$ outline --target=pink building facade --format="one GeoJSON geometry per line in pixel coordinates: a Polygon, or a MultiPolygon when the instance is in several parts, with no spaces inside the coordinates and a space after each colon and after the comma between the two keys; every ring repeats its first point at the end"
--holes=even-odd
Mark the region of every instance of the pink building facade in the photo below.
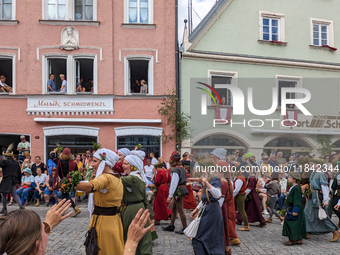
{"type": "Polygon", "coordinates": [[[116,150],[123,147],[131,148],[140,143],[146,152],[155,151],[158,156],[168,157],[175,148],[175,142],[162,143],[161,134],[171,132],[171,127],[167,126],[166,119],[158,114],[158,110],[165,95],[176,89],[176,7],[174,1],[136,0],[76,0],[4,1],[0,0],[2,8],[0,22],[2,38],[0,44],[0,74],[6,77],[5,83],[12,87],[13,93],[0,92],[1,121],[0,126],[0,144],[2,151],[12,142],[20,142],[19,136],[24,134],[31,145],[31,157],[38,155],[47,161],[49,152],[59,144],[63,147],[70,147],[73,153],[82,153],[92,146],[92,141],[98,142],[104,147],[116,150]],[[135,87],[136,80],[145,80],[147,87],[145,91],[135,87]],[[50,73],[54,75],[54,90],[60,92],[53,92],[48,88],[50,73]],[[59,74],[64,74],[68,85],[63,87],[59,74]]]}

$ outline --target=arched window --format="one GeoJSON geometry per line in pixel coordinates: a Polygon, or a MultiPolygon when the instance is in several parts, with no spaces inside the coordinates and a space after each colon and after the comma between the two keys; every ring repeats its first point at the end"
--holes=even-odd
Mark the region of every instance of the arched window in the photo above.
{"type": "Polygon", "coordinates": [[[291,137],[279,137],[274,139],[267,143],[264,147],[264,152],[265,152],[269,155],[272,151],[277,150],[276,152],[280,152],[279,151],[283,152],[285,158],[288,158],[291,154],[295,154],[296,153],[300,155],[308,155],[311,151],[308,145],[304,142],[298,139],[291,137]]]}
{"type": "Polygon", "coordinates": [[[226,135],[212,135],[201,139],[192,146],[192,149],[195,149],[199,155],[202,154],[202,157],[207,151],[209,154],[216,148],[224,148],[228,150],[227,154],[231,154],[236,150],[240,150],[240,157],[244,151],[246,151],[247,147],[241,142],[236,139],[226,135]]]}

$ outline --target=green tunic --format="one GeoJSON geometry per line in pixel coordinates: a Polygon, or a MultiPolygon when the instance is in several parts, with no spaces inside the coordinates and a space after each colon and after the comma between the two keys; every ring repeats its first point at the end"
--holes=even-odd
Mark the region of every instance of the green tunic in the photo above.
{"type": "Polygon", "coordinates": [[[301,190],[298,185],[297,185],[292,188],[291,189],[288,197],[287,202],[288,207],[292,206],[299,209],[298,212],[298,219],[296,220],[290,220],[286,218],[284,221],[284,224],[282,234],[284,236],[288,236],[290,241],[295,241],[300,240],[304,238],[306,238],[306,221],[304,211],[301,203],[302,199],[302,195],[301,190]]]}
{"type": "MultiPolygon", "coordinates": [[[[128,229],[132,221],[135,217],[140,208],[146,209],[148,203],[147,200],[145,188],[145,183],[141,179],[136,176],[131,175],[129,176],[122,176],[121,179],[124,187],[124,191],[122,203],[125,205],[127,205],[123,214],[123,226],[124,242],[126,242],[128,229]]],[[[140,241],[136,251],[136,255],[152,255],[152,240],[150,230],[140,241]]],[[[149,226],[148,222],[145,227],[149,226]]]]}

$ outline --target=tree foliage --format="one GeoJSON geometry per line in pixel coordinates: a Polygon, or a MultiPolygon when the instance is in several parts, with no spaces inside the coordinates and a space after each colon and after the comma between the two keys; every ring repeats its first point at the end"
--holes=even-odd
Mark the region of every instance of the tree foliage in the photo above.
{"type": "Polygon", "coordinates": [[[332,151],[335,146],[333,145],[331,140],[332,138],[332,136],[330,135],[317,135],[317,142],[320,146],[319,150],[322,156],[330,155],[332,151]]]}
{"type": "Polygon", "coordinates": [[[190,115],[182,112],[180,112],[180,101],[177,96],[175,90],[173,90],[170,95],[164,98],[159,108],[158,112],[161,116],[165,116],[167,120],[167,125],[171,126],[171,132],[166,134],[163,130],[162,138],[163,144],[173,140],[179,145],[182,141],[190,138],[190,115]]]}

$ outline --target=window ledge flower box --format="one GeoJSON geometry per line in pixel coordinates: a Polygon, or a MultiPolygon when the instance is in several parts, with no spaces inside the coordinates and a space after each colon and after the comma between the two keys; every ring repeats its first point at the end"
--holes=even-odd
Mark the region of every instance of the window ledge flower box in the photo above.
{"type": "Polygon", "coordinates": [[[259,43],[270,44],[272,45],[285,46],[289,43],[286,42],[278,41],[272,41],[262,40],[258,40],[259,43]]]}
{"type": "Polygon", "coordinates": [[[316,46],[314,45],[308,45],[311,47],[309,48],[318,49],[333,51],[333,52],[337,51],[337,48],[329,46],[329,45],[316,46]]]}

